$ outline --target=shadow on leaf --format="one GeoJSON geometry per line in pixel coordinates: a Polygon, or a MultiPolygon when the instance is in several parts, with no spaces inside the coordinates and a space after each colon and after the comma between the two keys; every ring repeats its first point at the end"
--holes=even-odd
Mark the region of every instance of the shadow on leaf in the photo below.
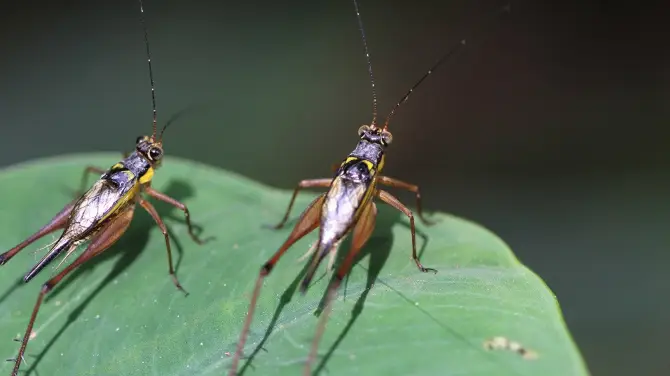
{"type": "MultiPolygon", "coordinates": [[[[354,324],[363,311],[366,299],[371,289],[378,280],[379,275],[390,254],[394,241],[393,226],[397,223],[409,228],[409,224],[402,220],[406,217],[394,209],[382,204],[378,206],[377,223],[372,237],[357,256],[352,267],[363,267],[359,264],[368,254],[370,257],[365,288],[355,303],[349,320],[340,334],[328,350],[312,373],[317,376],[325,368],[328,361],[352,328],[354,324]]],[[[420,259],[427,244],[427,237],[416,228],[416,237],[420,239],[421,246],[417,253],[420,259]]],[[[320,315],[325,306],[325,293],[314,315],[320,315]]],[[[407,236],[408,251],[411,252],[411,237],[407,236]]],[[[348,280],[348,275],[345,281],[343,294],[346,294],[346,288],[348,280]]],[[[334,275],[329,283],[334,283],[334,275]]],[[[342,252],[344,256],[347,252],[342,252]]]]}
{"type": "MultiPolygon", "coordinates": [[[[383,204],[379,204],[375,228],[371,237],[357,256],[352,267],[356,267],[366,256],[370,256],[365,289],[358,299],[353,309],[351,318],[336,340],[319,363],[313,374],[317,374],[324,369],[331,356],[350,331],[357,319],[363,311],[365,301],[370,290],[377,279],[390,254],[394,241],[393,226],[398,223],[410,227],[404,222],[405,217],[398,211],[383,204]]],[[[251,363],[259,352],[264,349],[264,345],[271,335],[284,308],[291,300],[296,291],[299,284],[307,270],[309,264],[306,262],[302,270],[282,294],[278,305],[262,338],[251,354],[247,358],[237,375],[242,376],[249,367],[253,367],[251,363]]],[[[351,240],[349,236],[339,249],[334,269],[343,261],[350,248],[351,240]]],[[[421,246],[418,253],[420,258],[427,243],[427,237],[417,229],[416,235],[421,246]]],[[[324,307],[327,290],[326,288],[315,313],[318,317],[324,307]]],[[[411,251],[411,239],[408,235],[407,246],[408,257],[411,251]]],[[[344,285],[343,293],[346,294],[348,275],[344,285]]],[[[315,278],[312,285],[318,282],[321,278],[315,278]]],[[[329,282],[333,283],[334,274],[329,282]]]]}

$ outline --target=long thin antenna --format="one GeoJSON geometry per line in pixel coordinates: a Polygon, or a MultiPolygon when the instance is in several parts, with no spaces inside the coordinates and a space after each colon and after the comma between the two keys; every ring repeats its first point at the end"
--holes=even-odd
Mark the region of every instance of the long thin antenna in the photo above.
{"type": "MultiPolygon", "coordinates": [[[[416,88],[431,74],[443,63],[448,60],[448,58],[456,54],[462,48],[466,45],[466,40],[462,39],[458,44],[447,51],[444,55],[440,57],[432,67],[416,82],[402,98],[401,100],[396,103],[385,120],[384,127],[385,131],[387,129],[391,118],[399,107],[408,100],[409,97],[416,88]]],[[[510,4],[508,4],[501,8],[501,12],[510,12],[510,4]]]]}
{"type": "Polygon", "coordinates": [[[462,39],[459,44],[453,47],[446,53],[441,57],[438,60],[408,91],[402,98],[401,100],[396,103],[387,117],[384,124],[384,129],[387,129],[391,118],[395,113],[400,106],[402,104],[407,101],[412,92],[435,70],[445,61],[450,57],[457,53],[460,49],[466,45],[466,40],[462,39]]]}
{"type": "Polygon", "coordinates": [[[152,70],[151,57],[148,38],[148,34],[146,25],[144,17],[144,13],[143,4],[142,0],[139,0],[141,13],[140,17],[144,33],[147,56],[147,60],[148,64],[150,81],[151,85],[151,90],[153,110],[153,129],[152,138],[155,138],[157,133],[157,115],[155,93],[155,89],[153,75],[152,70]]]}
{"type": "Polygon", "coordinates": [[[364,47],[368,67],[368,71],[371,83],[373,100],[373,118],[370,126],[373,127],[376,125],[377,111],[377,99],[375,83],[374,76],[373,76],[371,60],[368,48],[366,36],[363,25],[361,16],[359,10],[357,0],[353,0],[354,2],[355,9],[364,47]]]}

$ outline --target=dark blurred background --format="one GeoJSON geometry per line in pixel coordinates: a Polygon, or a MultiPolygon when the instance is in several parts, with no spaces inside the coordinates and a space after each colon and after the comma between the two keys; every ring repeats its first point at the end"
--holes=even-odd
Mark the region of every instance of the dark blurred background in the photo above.
{"type": "MultiPolygon", "coordinates": [[[[433,74],[399,111],[391,125],[395,140],[388,155],[387,174],[421,185],[427,208],[443,210],[482,223],[507,241],[521,260],[544,278],[560,299],[566,320],[593,375],[666,375],[670,369],[667,350],[670,279],[669,273],[670,177],[669,129],[670,61],[668,7],[663,4],[515,0],[511,13],[492,26],[488,20],[503,3],[483,0],[403,1],[361,0],[360,7],[367,30],[382,116],[447,48],[474,33],[463,51],[433,74]],[[476,33],[489,23],[488,33],[476,33]]],[[[344,157],[355,145],[358,126],[371,120],[370,86],[352,1],[147,1],[145,5],[152,51],[160,123],[181,112],[166,133],[166,153],[230,169],[274,186],[291,189],[301,178],[330,176],[330,165],[344,157]]],[[[9,165],[26,160],[74,152],[131,150],[136,137],[150,131],[151,104],[138,4],[132,0],[110,2],[80,1],[4,3],[0,18],[0,112],[1,116],[0,165],[9,165]]],[[[411,194],[400,197],[411,204],[411,194]]]]}

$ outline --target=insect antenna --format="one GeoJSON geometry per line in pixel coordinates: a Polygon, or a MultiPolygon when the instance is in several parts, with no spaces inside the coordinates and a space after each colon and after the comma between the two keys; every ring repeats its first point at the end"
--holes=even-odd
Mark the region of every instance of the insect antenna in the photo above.
{"type": "Polygon", "coordinates": [[[353,0],[357,17],[358,24],[362,39],[365,53],[367,61],[368,71],[370,79],[372,91],[373,103],[373,117],[372,121],[370,125],[373,129],[376,125],[377,111],[377,99],[375,83],[374,76],[373,76],[371,60],[367,43],[367,39],[363,25],[362,18],[360,14],[357,0],[353,0]]]}
{"type": "MultiPolygon", "coordinates": [[[[144,17],[144,13],[143,4],[142,0],[139,0],[140,8],[140,18],[144,33],[144,37],[147,55],[147,59],[151,86],[151,90],[153,110],[152,138],[155,138],[157,133],[157,115],[155,93],[155,88],[152,69],[151,58],[147,29],[144,17]]],[[[161,137],[163,132],[167,126],[167,123],[161,132],[161,137]]]]}
{"type": "MultiPolygon", "coordinates": [[[[451,57],[461,50],[466,44],[466,39],[463,39],[456,45],[451,48],[435,62],[433,66],[420,78],[394,106],[386,118],[384,125],[384,130],[388,129],[388,127],[390,120],[400,106],[407,101],[414,90],[430,75],[441,65],[451,57]]],[[[500,9],[501,12],[510,12],[510,4],[507,4],[500,9]]],[[[492,20],[492,21],[497,19],[497,17],[492,20]]]]}

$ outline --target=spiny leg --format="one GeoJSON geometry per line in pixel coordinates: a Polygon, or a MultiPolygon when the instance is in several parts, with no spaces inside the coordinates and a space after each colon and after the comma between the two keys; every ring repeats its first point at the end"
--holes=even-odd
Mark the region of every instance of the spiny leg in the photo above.
{"type": "MultiPolygon", "coordinates": [[[[327,271],[332,271],[335,260],[335,257],[344,238],[341,239],[341,240],[335,243],[332,247],[332,251],[330,253],[330,257],[327,269],[327,271]]],[[[297,259],[297,262],[302,262],[305,260],[315,252],[318,246],[318,241],[312,245],[304,255],[297,259]]]]}
{"type": "Polygon", "coordinates": [[[21,343],[18,355],[15,360],[15,365],[12,372],[12,376],[17,376],[33,326],[38,312],[44,297],[51,290],[67,275],[79,266],[108,248],[125,232],[132,218],[134,210],[130,209],[122,213],[99,232],[92,240],[87,248],[73,263],[69,265],[54,277],[47,281],[42,287],[32,312],[29,323],[21,343]]]}
{"type": "MultiPolygon", "coordinates": [[[[329,260],[326,269],[322,275],[317,279],[317,281],[325,276],[333,270],[333,266],[336,260],[336,256],[344,238],[344,237],[332,245],[328,253],[329,260]]],[[[311,268],[308,266],[304,277],[300,287],[300,290],[304,295],[312,282],[313,275],[309,276],[311,268]],[[305,278],[307,278],[307,282],[305,282],[305,278]]],[[[300,257],[297,261],[301,262],[311,256],[313,257],[314,253],[317,249],[320,242],[317,240],[304,255],[300,257]]]]}
{"type": "Polygon", "coordinates": [[[309,233],[318,227],[321,212],[321,208],[325,197],[325,193],[319,196],[305,209],[288,238],[269,260],[262,266],[253,291],[252,296],[247,314],[230,370],[229,376],[236,376],[238,365],[246,340],[262,285],[264,278],[268,275],[284,253],[296,242],[309,233]]]}
{"type": "Polygon", "coordinates": [[[316,356],[320,340],[324,332],[326,323],[329,315],[332,309],[332,305],[336,292],[344,278],[350,270],[357,255],[364,245],[369,239],[374,229],[376,221],[377,208],[373,202],[370,202],[361,216],[353,231],[351,248],[344,261],[337,270],[334,281],[328,289],[324,309],[320,316],[316,332],[304,370],[303,375],[307,376],[311,375],[311,366],[316,356]]]}
{"type": "Polygon", "coordinates": [[[300,257],[296,260],[298,263],[302,262],[305,260],[315,252],[318,247],[318,241],[315,241],[310,247],[307,252],[300,257]]]}
{"type": "Polygon", "coordinates": [[[327,272],[331,272],[334,268],[334,266],[336,259],[337,254],[344,238],[339,241],[333,245],[332,251],[330,253],[329,259],[326,270],[327,272]]]}
{"type": "Polygon", "coordinates": [[[175,207],[184,212],[189,234],[193,241],[200,245],[204,244],[205,242],[197,237],[193,231],[193,227],[190,220],[190,214],[188,208],[182,203],[152,188],[147,186],[144,191],[149,195],[154,198],[169,204],[175,207]]]}
{"type": "Polygon", "coordinates": [[[377,181],[381,184],[388,186],[407,190],[415,194],[416,198],[417,213],[422,222],[429,226],[435,224],[435,222],[427,220],[423,215],[422,208],[422,204],[420,191],[419,186],[408,183],[392,178],[385,176],[379,176],[377,181]]]}
{"type": "Polygon", "coordinates": [[[139,203],[151,216],[153,218],[160,229],[164,236],[166,245],[169,268],[169,273],[172,280],[176,287],[181,291],[188,295],[188,292],[183,288],[178,280],[174,271],[171,250],[171,246],[168,232],[166,227],[164,223],[157,212],[154,207],[149,201],[139,198],[139,203]]]}
{"type": "Polygon", "coordinates": [[[271,227],[274,229],[278,229],[282,228],[288,219],[289,215],[297,195],[301,189],[308,188],[325,188],[329,187],[332,181],[332,178],[323,178],[321,179],[316,179],[304,180],[300,181],[294,191],[286,212],[283,218],[280,223],[271,227]]]}
{"type": "Polygon", "coordinates": [[[389,193],[385,191],[381,190],[377,190],[376,194],[381,200],[402,212],[408,217],[410,221],[410,225],[412,244],[412,257],[420,271],[425,272],[431,271],[437,274],[437,270],[432,268],[427,268],[422,265],[417,255],[416,248],[416,243],[415,226],[414,217],[412,211],[405,206],[395,197],[389,193]]]}
{"type": "MultiPolygon", "coordinates": [[[[22,338],[18,337],[20,338],[13,338],[13,341],[21,343],[22,342],[22,338]]],[[[25,360],[25,356],[22,356],[21,358],[23,363],[26,363],[24,364],[29,365],[26,359],[25,360]]],[[[7,359],[8,362],[14,362],[17,360],[12,358],[13,359],[7,359]]]]}
{"type": "Polygon", "coordinates": [[[39,230],[18,245],[6,252],[0,255],[0,265],[3,265],[11,259],[15,255],[28,246],[39,239],[57,230],[64,228],[76,200],[69,203],[44,226],[39,230]]]}

